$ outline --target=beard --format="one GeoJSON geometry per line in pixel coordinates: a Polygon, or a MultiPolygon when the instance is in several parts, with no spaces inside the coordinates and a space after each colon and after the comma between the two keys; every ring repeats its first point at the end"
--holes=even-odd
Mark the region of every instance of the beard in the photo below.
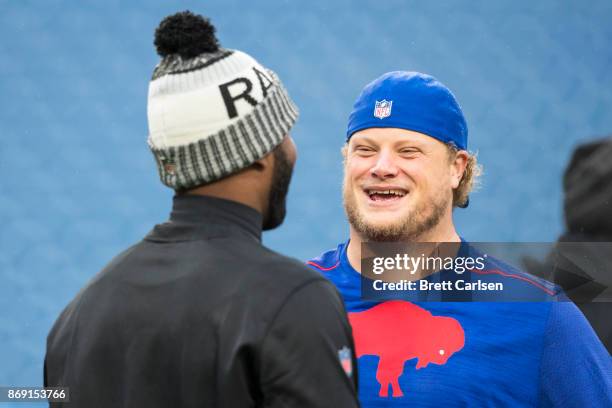
{"type": "Polygon", "coordinates": [[[442,194],[438,194],[429,200],[422,200],[416,203],[414,209],[393,222],[382,225],[369,222],[366,217],[360,210],[356,202],[355,195],[348,188],[345,181],[343,187],[343,197],[344,207],[348,220],[351,225],[361,236],[364,240],[376,242],[390,242],[409,241],[416,242],[428,232],[438,225],[450,203],[451,199],[442,194]]]}
{"type": "Polygon", "coordinates": [[[263,219],[263,230],[270,230],[276,228],[281,225],[285,218],[286,214],[286,200],[293,171],[293,166],[284,150],[279,146],[272,152],[275,159],[271,187],[268,200],[268,207],[263,219]]]}

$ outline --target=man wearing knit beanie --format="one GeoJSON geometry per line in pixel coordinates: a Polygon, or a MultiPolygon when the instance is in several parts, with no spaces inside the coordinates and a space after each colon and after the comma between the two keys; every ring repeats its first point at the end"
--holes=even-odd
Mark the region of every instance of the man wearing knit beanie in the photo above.
{"type": "Polygon", "coordinates": [[[397,71],[384,74],[365,86],[354,104],[349,118],[343,151],[344,165],[343,199],[350,227],[348,240],[307,263],[335,283],[345,301],[353,331],[360,373],[359,396],[362,407],[610,407],[612,402],[612,365],[610,357],[574,304],[565,300],[556,286],[488,256],[461,238],[455,227],[453,216],[454,207],[467,207],[469,194],[478,172],[475,156],[468,151],[468,127],[461,108],[452,92],[434,77],[416,72],[397,71]],[[384,262],[384,268],[373,270],[376,260],[384,262]],[[466,265],[471,260],[473,266],[461,269],[452,265],[466,265]],[[426,260],[428,267],[418,266],[418,261],[426,260]]]}
{"type": "Polygon", "coordinates": [[[162,183],[176,191],[170,221],[156,226],[142,241],[119,255],[85,287],[61,314],[48,336],[45,363],[45,386],[69,387],[70,403],[64,406],[93,407],[356,407],[356,363],[350,328],[340,297],[331,283],[299,262],[277,254],[261,245],[261,231],[281,225],[285,214],[285,200],[297,152],[288,134],[297,117],[297,110],[276,74],[242,51],[220,48],[209,20],[187,11],[164,18],[155,34],[155,44],[162,59],[153,72],[148,95],[149,145],[155,158],[162,183]]]}

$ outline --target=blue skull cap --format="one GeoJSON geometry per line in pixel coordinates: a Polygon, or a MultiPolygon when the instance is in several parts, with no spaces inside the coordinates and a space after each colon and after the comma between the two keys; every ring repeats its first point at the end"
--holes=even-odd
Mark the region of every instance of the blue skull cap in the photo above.
{"type": "Polygon", "coordinates": [[[467,124],[460,106],[454,96],[448,88],[432,76],[417,72],[395,71],[384,74],[369,84],[364,88],[354,104],[353,109],[349,117],[347,132],[347,142],[354,133],[367,128],[398,128],[410,130],[425,134],[445,143],[451,143],[461,150],[466,150],[468,133],[467,124]]]}

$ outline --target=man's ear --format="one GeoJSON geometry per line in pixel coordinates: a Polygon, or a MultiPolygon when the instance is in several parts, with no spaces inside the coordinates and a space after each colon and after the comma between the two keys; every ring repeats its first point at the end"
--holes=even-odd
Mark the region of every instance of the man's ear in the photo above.
{"type": "Polygon", "coordinates": [[[349,144],[347,142],[341,149],[341,153],[343,161],[343,165],[346,166],[348,154],[348,148],[349,144]]]}
{"type": "Polygon", "coordinates": [[[274,156],[273,152],[271,152],[267,154],[267,155],[253,163],[250,167],[257,171],[263,172],[270,168],[270,169],[273,168],[274,162],[274,156]]]}
{"type": "Polygon", "coordinates": [[[451,187],[454,189],[458,187],[462,179],[465,172],[469,157],[469,153],[464,150],[460,150],[456,152],[454,159],[452,159],[450,163],[451,167],[451,187]]]}

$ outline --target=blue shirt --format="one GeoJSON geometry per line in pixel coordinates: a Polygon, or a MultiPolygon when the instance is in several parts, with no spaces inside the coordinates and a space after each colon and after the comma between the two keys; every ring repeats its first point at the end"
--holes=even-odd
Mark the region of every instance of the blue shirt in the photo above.
{"type": "MultiPolygon", "coordinates": [[[[542,302],[422,302],[399,299],[370,301],[362,299],[361,276],[349,263],[346,252],[346,242],[316,258],[308,261],[308,265],[319,271],[334,283],[343,297],[353,329],[359,366],[359,397],[363,408],[379,407],[612,407],[612,360],[581,312],[570,301],[554,301],[559,294],[552,284],[502,264],[495,263],[494,272],[477,276],[492,282],[499,282],[531,295],[540,294],[542,302]]],[[[471,279],[470,273],[465,273],[465,280],[471,279]]]]}

